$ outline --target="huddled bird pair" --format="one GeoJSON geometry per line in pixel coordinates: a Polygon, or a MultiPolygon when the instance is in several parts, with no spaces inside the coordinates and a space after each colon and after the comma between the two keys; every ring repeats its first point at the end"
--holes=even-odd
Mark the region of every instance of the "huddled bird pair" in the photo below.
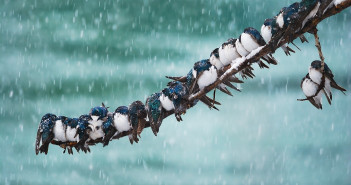
{"type": "Polygon", "coordinates": [[[139,101],[134,101],[129,107],[123,106],[119,107],[112,113],[108,111],[108,107],[104,105],[92,108],[89,114],[80,116],[79,118],[70,118],[63,116],[58,116],[49,113],[43,116],[39,124],[36,141],[36,154],[41,153],[47,154],[49,145],[54,140],[63,143],[61,146],[66,150],[67,149],[69,154],[74,154],[71,145],[65,145],[68,143],[72,142],[77,151],[91,152],[87,142],[92,141],[101,140],[104,146],[108,145],[111,138],[119,133],[132,130],[132,132],[129,136],[131,143],[139,141],[137,134],[140,134],[146,123],[146,113],[144,104],[139,101]]]}
{"type": "Polygon", "coordinates": [[[311,64],[309,68],[309,72],[306,75],[302,80],[301,83],[301,87],[306,97],[306,99],[302,99],[302,101],[307,100],[318,109],[322,109],[322,95],[324,94],[329,104],[331,104],[332,98],[332,93],[331,88],[334,88],[341,91],[341,92],[345,94],[346,89],[337,84],[335,80],[334,81],[334,76],[331,70],[325,62],[324,65],[324,70],[322,70],[322,63],[320,60],[316,60],[311,63],[311,64]]]}

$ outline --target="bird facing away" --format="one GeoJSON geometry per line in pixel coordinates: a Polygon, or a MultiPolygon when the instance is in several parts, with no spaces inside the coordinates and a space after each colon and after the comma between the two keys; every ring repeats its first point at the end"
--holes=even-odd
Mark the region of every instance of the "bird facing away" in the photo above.
{"type": "Polygon", "coordinates": [[[132,136],[133,140],[130,140],[132,145],[134,143],[131,141],[135,141],[137,144],[139,140],[138,137],[138,130],[139,132],[139,137],[140,135],[145,126],[147,114],[146,112],[145,105],[140,101],[134,101],[133,103],[129,105],[129,121],[131,124],[133,130],[132,132],[132,136]]]}
{"type": "Polygon", "coordinates": [[[55,136],[53,132],[54,124],[57,117],[56,115],[50,113],[46,113],[42,118],[39,124],[38,131],[37,129],[36,145],[35,150],[37,156],[39,153],[43,153],[47,154],[48,152],[48,148],[50,143],[54,138],[55,136]]]}

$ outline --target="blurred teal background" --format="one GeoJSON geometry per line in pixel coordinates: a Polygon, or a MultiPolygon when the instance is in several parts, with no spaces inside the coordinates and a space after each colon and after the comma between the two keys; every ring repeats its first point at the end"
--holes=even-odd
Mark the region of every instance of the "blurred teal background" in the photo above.
{"type": "Polygon", "coordinates": [[[0,184],[294,184],[351,184],[351,100],[349,92],[351,88],[351,20],[351,8],[322,22],[318,27],[326,61],[335,74],[335,80],[348,89],[347,95],[334,91],[333,105],[329,106],[324,98],[324,110],[316,110],[310,103],[295,101],[304,96],[300,88],[300,81],[307,72],[310,62],[319,58],[311,35],[306,35],[311,43],[305,44],[295,41],[302,51],[295,48],[296,53],[288,57],[279,49],[274,56],[279,60],[280,64],[264,70],[255,68],[256,78],[241,85],[242,93],[234,92],[234,98],[219,93],[216,98],[222,102],[219,113],[200,104],[187,112],[182,123],[177,123],[173,116],[165,119],[157,138],[148,129],[144,131],[140,142],[131,146],[127,138],[114,141],[104,148],[100,145],[93,146],[90,154],[76,153],[72,156],[62,153],[62,149],[51,144],[48,155],[35,155],[34,146],[37,128],[41,116],[48,112],[73,117],[88,113],[91,107],[99,105],[103,102],[113,111],[117,106],[126,105],[135,100],[145,101],[148,95],[161,90],[168,82],[164,75],[185,75],[196,61],[207,58],[212,50],[231,37],[237,37],[248,26],[259,29],[265,18],[269,18],[294,1],[265,0],[240,0],[154,1],[93,1],[49,0],[43,1],[31,0],[19,1],[1,0],[0,15],[0,72],[1,76],[0,133],[0,184]]]}

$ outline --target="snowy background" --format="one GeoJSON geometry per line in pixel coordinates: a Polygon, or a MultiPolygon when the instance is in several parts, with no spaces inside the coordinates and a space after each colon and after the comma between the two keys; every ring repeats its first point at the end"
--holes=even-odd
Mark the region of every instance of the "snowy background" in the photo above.
{"type": "Polygon", "coordinates": [[[164,88],[167,82],[164,75],[185,75],[196,61],[207,58],[212,50],[231,37],[238,37],[245,28],[250,26],[260,29],[264,19],[274,16],[283,6],[287,6],[294,1],[266,0],[240,0],[154,1],[86,1],[54,0],[39,1],[33,0],[21,1],[3,0],[0,9],[0,93],[1,97],[0,110],[0,184],[294,184],[351,184],[351,178],[351,70],[351,8],[322,22],[319,26],[322,48],[328,64],[333,71],[337,82],[348,90],[347,95],[334,91],[333,106],[327,105],[325,99],[323,110],[317,110],[310,103],[295,101],[304,96],[300,88],[300,80],[306,75],[309,64],[318,57],[311,35],[306,35],[311,43],[305,44],[295,41],[302,51],[295,49],[296,53],[287,58],[280,49],[274,55],[281,64],[263,70],[255,68],[256,78],[241,85],[242,93],[234,92],[234,97],[216,95],[221,102],[220,111],[209,110],[206,106],[200,104],[187,112],[182,123],[177,123],[173,116],[165,119],[158,137],[153,136],[150,129],[144,131],[140,142],[132,147],[126,137],[112,143],[103,149],[102,145],[93,146],[91,154],[62,155],[62,149],[51,144],[48,155],[35,155],[34,146],[37,128],[41,116],[48,112],[71,117],[76,117],[89,112],[90,108],[104,102],[113,111],[116,107],[129,104],[135,100],[145,101],[147,96],[164,88]]]}

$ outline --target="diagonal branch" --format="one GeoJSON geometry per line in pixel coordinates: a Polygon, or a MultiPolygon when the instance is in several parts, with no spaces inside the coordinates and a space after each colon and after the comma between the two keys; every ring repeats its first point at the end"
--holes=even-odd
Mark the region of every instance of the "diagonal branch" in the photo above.
{"type": "MultiPolygon", "coordinates": [[[[327,18],[334,15],[339,13],[343,10],[351,6],[351,0],[345,0],[340,3],[336,6],[334,6],[335,0],[322,0],[321,4],[315,17],[308,21],[302,29],[293,27],[288,27],[288,29],[282,30],[277,33],[271,40],[271,41],[264,46],[257,49],[253,51],[247,56],[236,60],[236,63],[232,63],[220,70],[219,74],[222,74],[214,83],[208,86],[194,94],[190,95],[188,99],[190,102],[194,102],[195,100],[199,99],[215,88],[226,80],[231,76],[236,74],[241,71],[251,66],[255,61],[259,61],[261,57],[271,53],[274,53],[276,49],[285,44],[291,42],[303,34],[307,32],[311,32],[315,35],[316,45],[319,51],[320,56],[322,63],[322,71],[324,71],[324,58],[322,54],[320,44],[318,38],[316,26],[322,21],[327,18]]],[[[75,146],[76,143],[74,142],[67,143],[58,141],[52,141],[51,143],[62,147],[71,146],[75,146]]],[[[117,139],[126,136],[132,133],[132,131],[128,131],[126,132],[122,132],[112,138],[117,139]]],[[[88,145],[94,145],[97,143],[101,143],[101,140],[88,141],[88,145]]],[[[165,118],[175,113],[172,111],[166,113],[165,118]]],[[[150,122],[146,122],[145,127],[150,127],[150,122]]]]}

